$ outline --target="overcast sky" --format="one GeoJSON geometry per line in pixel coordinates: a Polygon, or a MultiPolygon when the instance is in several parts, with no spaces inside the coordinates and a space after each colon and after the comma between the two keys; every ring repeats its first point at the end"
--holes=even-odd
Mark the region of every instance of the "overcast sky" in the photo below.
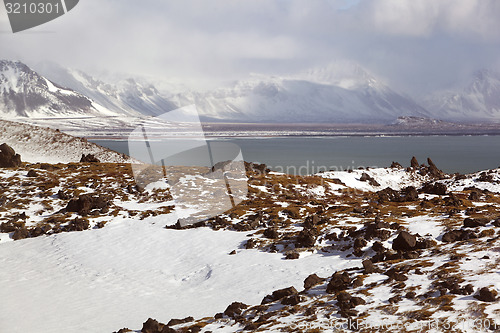
{"type": "Polygon", "coordinates": [[[157,0],[81,0],[77,7],[65,15],[45,25],[21,33],[11,34],[4,7],[0,12],[0,58],[23,60],[30,64],[48,59],[66,66],[95,72],[101,70],[162,78],[199,79],[206,83],[247,77],[251,73],[280,74],[298,72],[310,67],[322,66],[336,59],[347,59],[355,61],[397,89],[415,95],[456,85],[478,68],[500,69],[500,1],[495,0],[157,0]]]}

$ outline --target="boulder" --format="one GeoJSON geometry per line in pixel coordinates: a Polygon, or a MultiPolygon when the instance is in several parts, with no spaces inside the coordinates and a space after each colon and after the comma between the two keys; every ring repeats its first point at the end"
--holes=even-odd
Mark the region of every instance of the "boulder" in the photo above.
{"type": "Polygon", "coordinates": [[[345,272],[337,272],[333,274],[328,284],[326,289],[327,293],[332,293],[342,291],[348,289],[351,285],[352,281],[348,273],[344,271],[345,272]]]}
{"type": "Polygon", "coordinates": [[[71,212],[76,212],[83,216],[88,215],[91,210],[97,209],[102,210],[106,208],[109,208],[110,202],[109,198],[105,196],[101,195],[96,196],[92,194],[81,194],[77,199],[73,199],[68,202],[66,209],[66,211],[71,212]]]}
{"type": "Polygon", "coordinates": [[[309,289],[323,282],[323,279],[319,277],[315,274],[310,274],[304,281],[304,289],[309,289]]]}
{"type": "Polygon", "coordinates": [[[239,316],[240,316],[244,309],[245,309],[249,306],[245,304],[240,302],[233,302],[232,304],[228,306],[224,312],[225,315],[232,318],[239,316]]]}
{"type": "Polygon", "coordinates": [[[86,154],[88,155],[82,154],[82,156],[80,160],[80,163],[98,163],[101,161],[97,158],[92,154],[86,154]]]}
{"type": "Polygon", "coordinates": [[[270,239],[278,239],[279,237],[279,232],[274,228],[269,228],[264,231],[263,236],[270,239]]]}
{"type": "Polygon", "coordinates": [[[495,302],[497,299],[498,292],[496,290],[487,288],[488,287],[484,287],[480,289],[478,294],[474,296],[477,299],[484,302],[495,302]]]}
{"type": "Polygon", "coordinates": [[[296,245],[296,247],[311,247],[315,245],[316,239],[316,238],[310,230],[306,229],[303,229],[299,234],[297,238],[296,245]]]}
{"type": "Polygon", "coordinates": [[[269,295],[265,296],[261,303],[261,304],[265,304],[273,302],[281,299],[286,297],[298,294],[297,290],[292,286],[293,287],[290,287],[274,291],[271,295],[269,295]]]}
{"type": "Polygon", "coordinates": [[[419,164],[415,156],[413,156],[410,162],[411,167],[415,169],[418,169],[419,168],[419,164]]]}
{"type": "Polygon", "coordinates": [[[409,233],[405,231],[401,231],[397,237],[393,242],[392,246],[393,250],[400,251],[409,251],[414,250],[417,244],[417,240],[416,236],[409,233]]]}
{"type": "Polygon", "coordinates": [[[164,325],[155,320],[151,318],[150,318],[145,322],[144,321],[143,326],[141,330],[142,333],[160,333],[164,325]]]}
{"type": "Polygon", "coordinates": [[[447,188],[445,184],[428,182],[424,184],[420,191],[424,193],[430,194],[441,195],[445,195],[447,192],[447,188]]]}
{"type": "Polygon", "coordinates": [[[38,173],[34,170],[33,169],[31,170],[27,173],[27,177],[37,177],[38,175],[38,173]]]}
{"type": "Polygon", "coordinates": [[[3,143],[0,147],[0,167],[17,167],[21,166],[21,157],[20,155],[15,153],[14,149],[9,146],[5,143],[3,143]]]}
{"type": "Polygon", "coordinates": [[[407,187],[401,191],[402,196],[401,196],[403,201],[414,201],[418,200],[418,193],[415,187],[413,186],[409,186],[407,187]]]}
{"type": "Polygon", "coordinates": [[[429,165],[428,169],[428,173],[433,177],[441,179],[444,178],[444,173],[436,167],[436,166],[430,158],[427,158],[428,165],[429,165]]]}
{"type": "Polygon", "coordinates": [[[445,242],[453,242],[465,240],[473,238],[477,238],[477,236],[476,235],[468,231],[459,229],[457,230],[452,230],[445,233],[442,237],[442,241],[445,242]]]}
{"type": "Polygon", "coordinates": [[[466,218],[464,221],[464,227],[467,227],[472,228],[484,226],[489,223],[489,219],[485,218],[466,218]]]}
{"type": "Polygon", "coordinates": [[[376,270],[376,268],[373,263],[370,259],[367,259],[362,262],[362,264],[364,269],[364,273],[367,274],[374,273],[376,270]]]}

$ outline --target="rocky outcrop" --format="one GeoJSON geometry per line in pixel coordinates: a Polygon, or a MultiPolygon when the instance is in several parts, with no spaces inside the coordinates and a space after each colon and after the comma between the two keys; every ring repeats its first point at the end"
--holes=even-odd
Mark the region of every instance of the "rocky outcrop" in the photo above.
{"type": "Polygon", "coordinates": [[[80,163],[100,163],[100,160],[92,154],[86,154],[88,155],[82,154],[82,156],[80,160],[80,163]]]}
{"type": "Polygon", "coordinates": [[[73,199],[67,204],[66,211],[71,212],[75,212],[83,216],[89,215],[92,210],[97,210],[102,213],[103,213],[109,210],[110,202],[109,198],[105,196],[101,195],[96,196],[92,194],[82,194],[77,199],[73,199]]]}
{"type": "Polygon", "coordinates": [[[14,149],[5,143],[3,143],[0,147],[0,167],[17,167],[21,166],[21,157],[20,155],[15,153],[14,149]]]}

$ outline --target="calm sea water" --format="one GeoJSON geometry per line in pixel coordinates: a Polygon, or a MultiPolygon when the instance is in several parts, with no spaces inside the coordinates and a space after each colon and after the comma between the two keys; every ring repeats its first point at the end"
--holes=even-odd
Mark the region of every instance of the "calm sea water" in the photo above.
{"type": "MultiPolygon", "coordinates": [[[[389,167],[392,161],[396,161],[405,166],[409,165],[411,157],[415,155],[420,163],[426,162],[429,156],[439,168],[446,172],[451,173],[457,172],[467,173],[500,167],[500,136],[403,136],[401,137],[281,137],[259,138],[218,138],[209,140],[211,147],[223,143],[231,143],[240,147],[244,160],[249,161],[264,163],[277,171],[282,171],[294,174],[309,174],[324,170],[342,170],[347,168],[368,167],[389,167]]],[[[93,142],[125,154],[129,153],[127,141],[109,140],[93,140],[93,142]]],[[[206,165],[210,163],[203,153],[191,153],[188,165],[206,165]]],[[[164,145],[179,145],[171,140],[160,143],[164,145]]]]}

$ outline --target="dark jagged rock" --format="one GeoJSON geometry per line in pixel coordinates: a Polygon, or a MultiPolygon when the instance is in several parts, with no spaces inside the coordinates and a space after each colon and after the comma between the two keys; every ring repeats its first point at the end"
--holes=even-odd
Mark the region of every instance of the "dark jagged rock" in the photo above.
{"type": "Polygon", "coordinates": [[[62,191],[64,190],[59,190],[57,194],[58,198],[62,200],[68,200],[72,198],[71,195],[67,194],[67,192],[62,191]]]}
{"type": "Polygon", "coordinates": [[[484,226],[489,223],[489,219],[485,218],[466,218],[464,221],[464,227],[467,227],[472,228],[484,226]]]}
{"type": "Polygon", "coordinates": [[[397,162],[393,161],[391,164],[390,168],[396,168],[401,169],[403,168],[401,164],[397,162]]]}
{"type": "Polygon", "coordinates": [[[264,231],[263,236],[270,239],[278,239],[279,237],[279,232],[274,228],[269,228],[264,231]]]}
{"type": "Polygon", "coordinates": [[[352,281],[348,273],[344,271],[345,272],[337,272],[333,274],[327,286],[326,292],[331,293],[332,293],[345,290],[349,288],[351,285],[352,281]]]}
{"type": "Polygon", "coordinates": [[[145,323],[144,321],[143,326],[141,330],[142,333],[160,333],[164,325],[158,322],[158,321],[151,318],[149,318],[145,323]]]}
{"type": "Polygon", "coordinates": [[[480,289],[478,294],[474,296],[477,299],[484,302],[495,302],[497,299],[498,293],[496,290],[487,288],[488,287],[484,287],[480,289]]]}
{"type": "Polygon", "coordinates": [[[420,238],[422,239],[418,239],[417,242],[416,248],[419,249],[427,249],[432,248],[437,245],[437,242],[433,239],[426,238],[424,239],[420,238]]]}
{"type": "Polygon", "coordinates": [[[444,195],[447,193],[447,189],[446,184],[429,182],[424,184],[420,191],[424,193],[431,194],[440,195],[444,195]]]}
{"type": "Polygon", "coordinates": [[[360,181],[367,182],[372,186],[380,186],[380,184],[372,177],[366,173],[363,172],[360,178],[360,181]]]}
{"type": "Polygon", "coordinates": [[[92,194],[81,194],[77,199],[73,199],[67,204],[66,211],[71,212],[76,212],[81,215],[84,216],[89,214],[91,210],[101,210],[109,207],[110,201],[108,197],[102,195],[96,196],[92,194]]]}
{"type": "Polygon", "coordinates": [[[399,282],[408,280],[408,277],[402,272],[395,268],[392,268],[390,269],[383,274],[387,275],[391,280],[399,281],[399,282]]]}
{"type": "Polygon", "coordinates": [[[494,181],[493,176],[492,174],[486,172],[482,172],[479,177],[478,180],[478,181],[483,182],[490,182],[490,183],[494,181]]]}
{"type": "Polygon", "coordinates": [[[123,328],[119,330],[115,333],[122,333],[133,332],[133,331],[127,328],[123,328]]]}
{"type": "Polygon", "coordinates": [[[0,167],[17,167],[21,166],[21,157],[20,155],[15,153],[14,149],[5,143],[3,143],[0,147],[0,167]]]}
{"type": "Polygon", "coordinates": [[[245,304],[240,302],[233,302],[232,304],[228,306],[224,312],[225,315],[232,318],[239,316],[240,316],[244,309],[245,309],[249,306],[245,304]]]}
{"type": "Polygon", "coordinates": [[[309,289],[323,282],[325,280],[315,275],[317,274],[310,274],[304,281],[304,289],[309,289]]]}
{"type": "Polygon", "coordinates": [[[380,253],[385,252],[387,250],[381,242],[377,241],[375,241],[372,246],[372,248],[375,252],[380,253]]]}
{"type": "Polygon", "coordinates": [[[436,178],[441,179],[444,177],[444,173],[436,167],[436,166],[430,158],[427,158],[428,166],[429,164],[428,172],[432,177],[436,178]]]}
{"type": "Polygon", "coordinates": [[[288,305],[293,306],[303,302],[303,298],[299,295],[298,294],[290,296],[289,296],[282,299],[281,303],[284,305],[288,305]]]}
{"type": "Polygon", "coordinates": [[[307,216],[304,222],[304,227],[307,229],[311,229],[316,226],[327,222],[327,219],[321,218],[317,215],[315,214],[313,215],[307,216]]]}
{"type": "Polygon", "coordinates": [[[92,154],[86,154],[88,155],[82,154],[82,156],[80,160],[80,163],[100,163],[100,160],[97,158],[92,154]]]}
{"type": "Polygon", "coordinates": [[[418,200],[418,193],[415,187],[413,186],[409,186],[402,190],[403,197],[402,195],[404,201],[414,201],[418,200]]]}
{"type": "Polygon", "coordinates": [[[310,230],[306,229],[303,229],[299,234],[297,238],[296,245],[298,247],[311,247],[315,245],[316,239],[316,238],[310,230]]]}
{"type": "Polygon", "coordinates": [[[290,287],[274,291],[271,295],[268,295],[263,299],[261,304],[265,304],[273,302],[282,299],[282,298],[298,294],[297,290],[292,286],[293,287],[290,287]]]}
{"type": "Polygon", "coordinates": [[[414,186],[409,186],[400,191],[393,190],[392,188],[388,187],[380,191],[376,192],[381,203],[388,202],[407,202],[414,201],[418,200],[418,193],[414,186]]]}
{"type": "Polygon", "coordinates": [[[470,192],[468,199],[472,201],[476,201],[480,200],[480,193],[476,190],[474,190],[470,192]]]}
{"type": "Polygon", "coordinates": [[[456,196],[452,193],[450,193],[450,195],[448,197],[444,198],[444,202],[445,206],[449,206],[458,207],[462,205],[463,205],[463,201],[456,196]]]}
{"type": "Polygon", "coordinates": [[[365,239],[361,238],[356,238],[353,245],[354,248],[359,248],[357,249],[365,247],[367,245],[367,241],[365,239]]]}
{"type": "Polygon", "coordinates": [[[474,233],[470,232],[471,231],[464,230],[458,229],[460,230],[452,230],[445,233],[442,237],[442,241],[445,242],[453,242],[471,239],[473,238],[477,238],[474,233]]]}
{"type": "Polygon", "coordinates": [[[418,169],[419,168],[419,164],[415,156],[413,156],[410,162],[411,167],[415,169],[418,169]]]}
{"type": "Polygon", "coordinates": [[[17,240],[24,239],[29,237],[29,233],[28,229],[27,229],[23,227],[15,230],[12,236],[12,239],[17,240]]]}
{"type": "Polygon", "coordinates": [[[245,244],[245,248],[247,249],[251,249],[255,247],[256,246],[256,242],[255,239],[252,238],[248,240],[247,241],[245,244]]]}
{"type": "Polygon", "coordinates": [[[364,273],[367,274],[374,273],[376,270],[376,268],[373,263],[370,259],[367,259],[362,262],[362,264],[364,269],[364,273]]]}
{"type": "Polygon", "coordinates": [[[409,233],[405,231],[401,231],[397,237],[393,242],[392,246],[393,250],[400,251],[410,251],[416,248],[417,242],[416,236],[409,233]]]}
{"type": "Polygon", "coordinates": [[[89,222],[85,219],[75,218],[74,220],[67,225],[64,229],[66,231],[82,231],[87,230],[90,226],[89,222]]]}
{"type": "Polygon", "coordinates": [[[38,173],[36,171],[32,169],[33,170],[28,171],[27,176],[28,177],[38,177],[38,173]]]}

